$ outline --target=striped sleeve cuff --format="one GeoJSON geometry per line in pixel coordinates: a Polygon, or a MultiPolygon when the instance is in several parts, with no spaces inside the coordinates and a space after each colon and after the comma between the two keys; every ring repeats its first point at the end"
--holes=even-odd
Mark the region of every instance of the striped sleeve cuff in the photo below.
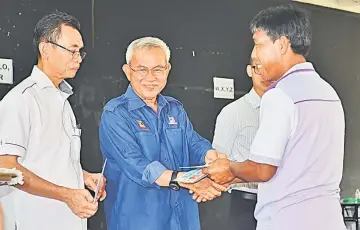
{"type": "Polygon", "coordinates": [[[249,160],[262,164],[267,164],[275,166],[279,166],[281,161],[281,160],[265,156],[257,154],[250,154],[249,159],[249,160]]]}

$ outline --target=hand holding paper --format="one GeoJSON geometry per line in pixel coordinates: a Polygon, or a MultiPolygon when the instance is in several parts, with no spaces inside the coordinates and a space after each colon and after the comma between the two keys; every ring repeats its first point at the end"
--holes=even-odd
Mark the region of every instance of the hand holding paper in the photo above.
{"type": "Polygon", "coordinates": [[[107,160],[105,160],[101,173],[97,173],[95,174],[84,171],[84,177],[85,185],[91,190],[95,192],[94,200],[93,203],[95,203],[100,197],[100,201],[103,201],[106,197],[105,184],[106,186],[106,178],[103,176],[106,165],[107,160]]]}
{"type": "Polygon", "coordinates": [[[100,197],[100,201],[103,201],[106,197],[106,193],[105,189],[106,179],[104,176],[104,171],[106,166],[107,160],[106,158],[103,166],[102,171],[98,180],[97,185],[95,190],[94,201],[94,202],[97,201],[100,197]]]}
{"type": "Polygon", "coordinates": [[[212,180],[219,184],[226,184],[230,182],[235,178],[230,169],[230,160],[225,158],[221,158],[211,163],[212,164],[208,167],[203,169],[202,170],[203,173],[208,175],[212,180]]]}
{"type": "Polygon", "coordinates": [[[215,150],[209,150],[206,155],[205,158],[205,163],[208,165],[212,163],[214,161],[220,158],[226,158],[226,155],[215,150]]]}
{"type": "Polygon", "coordinates": [[[89,191],[85,189],[70,189],[66,188],[66,192],[64,195],[64,201],[74,214],[81,218],[88,218],[92,216],[97,212],[98,208],[98,204],[97,202],[93,203],[94,199],[91,195],[89,191]]]}

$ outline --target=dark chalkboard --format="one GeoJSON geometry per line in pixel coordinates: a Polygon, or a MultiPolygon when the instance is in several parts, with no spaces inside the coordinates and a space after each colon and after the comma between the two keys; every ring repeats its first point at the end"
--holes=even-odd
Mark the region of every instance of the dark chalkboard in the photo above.
{"type": "MultiPolygon", "coordinates": [[[[102,0],[68,0],[57,1],[53,0],[0,0],[0,57],[14,59],[14,82],[18,83],[27,76],[36,60],[32,45],[32,31],[35,24],[44,14],[58,9],[74,15],[80,20],[85,43],[88,51],[88,56],[76,78],[70,82],[74,87],[75,93],[70,99],[83,131],[82,161],[84,168],[90,171],[99,171],[101,166],[101,155],[99,151],[98,125],[103,106],[110,99],[124,93],[128,83],[121,69],[125,56],[125,50],[130,41],[138,37],[150,35],[159,37],[165,40],[172,50],[172,70],[164,93],[182,101],[197,131],[206,138],[212,140],[215,119],[221,108],[232,100],[213,99],[212,80],[214,76],[235,78],[236,99],[245,94],[251,87],[251,82],[244,71],[253,45],[248,27],[249,22],[257,12],[271,5],[289,2],[285,0],[249,0],[245,1],[231,0],[216,1],[208,0],[167,1],[163,0],[145,1],[136,0],[126,1],[102,0]]],[[[335,87],[343,101],[347,121],[344,177],[342,185],[343,195],[352,195],[356,188],[360,187],[359,171],[360,157],[358,150],[360,146],[360,110],[357,104],[357,98],[360,91],[360,75],[358,67],[360,63],[360,18],[354,14],[307,5],[299,4],[310,11],[313,26],[314,39],[312,51],[309,58],[323,77],[335,87]]],[[[200,205],[202,227],[206,230],[219,229],[225,226],[229,216],[229,199],[221,199],[200,205]]],[[[105,229],[105,221],[102,206],[96,216],[89,220],[89,228],[93,230],[105,229]]],[[[12,86],[0,85],[0,99],[4,96],[12,86]]]]}

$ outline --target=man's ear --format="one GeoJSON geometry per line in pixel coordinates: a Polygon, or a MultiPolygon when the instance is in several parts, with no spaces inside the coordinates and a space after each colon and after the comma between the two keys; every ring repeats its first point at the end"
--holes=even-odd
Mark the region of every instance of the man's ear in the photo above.
{"type": "Polygon", "coordinates": [[[48,59],[49,47],[48,43],[42,41],[42,42],[39,43],[38,47],[41,57],[46,60],[48,59]]]}
{"type": "Polygon", "coordinates": [[[167,78],[168,76],[172,66],[171,65],[169,62],[167,65],[166,73],[165,71],[167,78]]]}
{"type": "Polygon", "coordinates": [[[281,36],[279,39],[280,51],[281,55],[285,55],[290,49],[291,51],[291,44],[289,40],[289,39],[284,36],[281,36]]]}
{"type": "Polygon", "coordinates": [[[124,64],[122,67],[122,69],[126,76],[129,81],[131,81],[130,78],[130,74],[131,70],[128,64],[124,64]]]}
{"type": "Polygon", "coordinates": [[[247,65],[246,70],[247,73],[250,78],[252,78],[252,66],[251,65],[247,65]]]}
{"type": "Polygon", "coordinates": [[[170,63],[168,63],[167,73],[168,72],[169,73],[171,69],[171,67],[172,67],[170,63]]]}

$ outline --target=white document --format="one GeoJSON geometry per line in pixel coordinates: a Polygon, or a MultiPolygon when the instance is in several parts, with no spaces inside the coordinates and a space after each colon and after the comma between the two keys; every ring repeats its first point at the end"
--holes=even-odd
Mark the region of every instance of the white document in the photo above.
{"type": "Polygon", "coordinates": [[[234,90],[235,92],[234,85],[234,79],[224,78],[215,77],[213,78],[214,86],[214,98],[235,99],[234,98],[234,90]]]}
{"type": "Polygon", "coordinates": [[[106,158],[102,169],[102,170],[100,178],[99,178],[97,186],[95,190],[94,200],[93,202],[94,204],[97,200],[97,198],[100,187],[103,177],[105,168],[106,166],[107,160],[106,158]]]}
{"type": "Polygon", "coordinates": [[[174,180],[176,181],[184,183],[195,183],[199,181],[207,176],[206,174],[202,173],[202,169],[200,168],[201,169],[197,169],[190,171],[187,172],[180,177],[174,180]]]}
{"type": "Polygon", "coordinates": [[[12,59],[6,59],[0,58],[0,84],[13,84],[13,63],[12,59]]]}

